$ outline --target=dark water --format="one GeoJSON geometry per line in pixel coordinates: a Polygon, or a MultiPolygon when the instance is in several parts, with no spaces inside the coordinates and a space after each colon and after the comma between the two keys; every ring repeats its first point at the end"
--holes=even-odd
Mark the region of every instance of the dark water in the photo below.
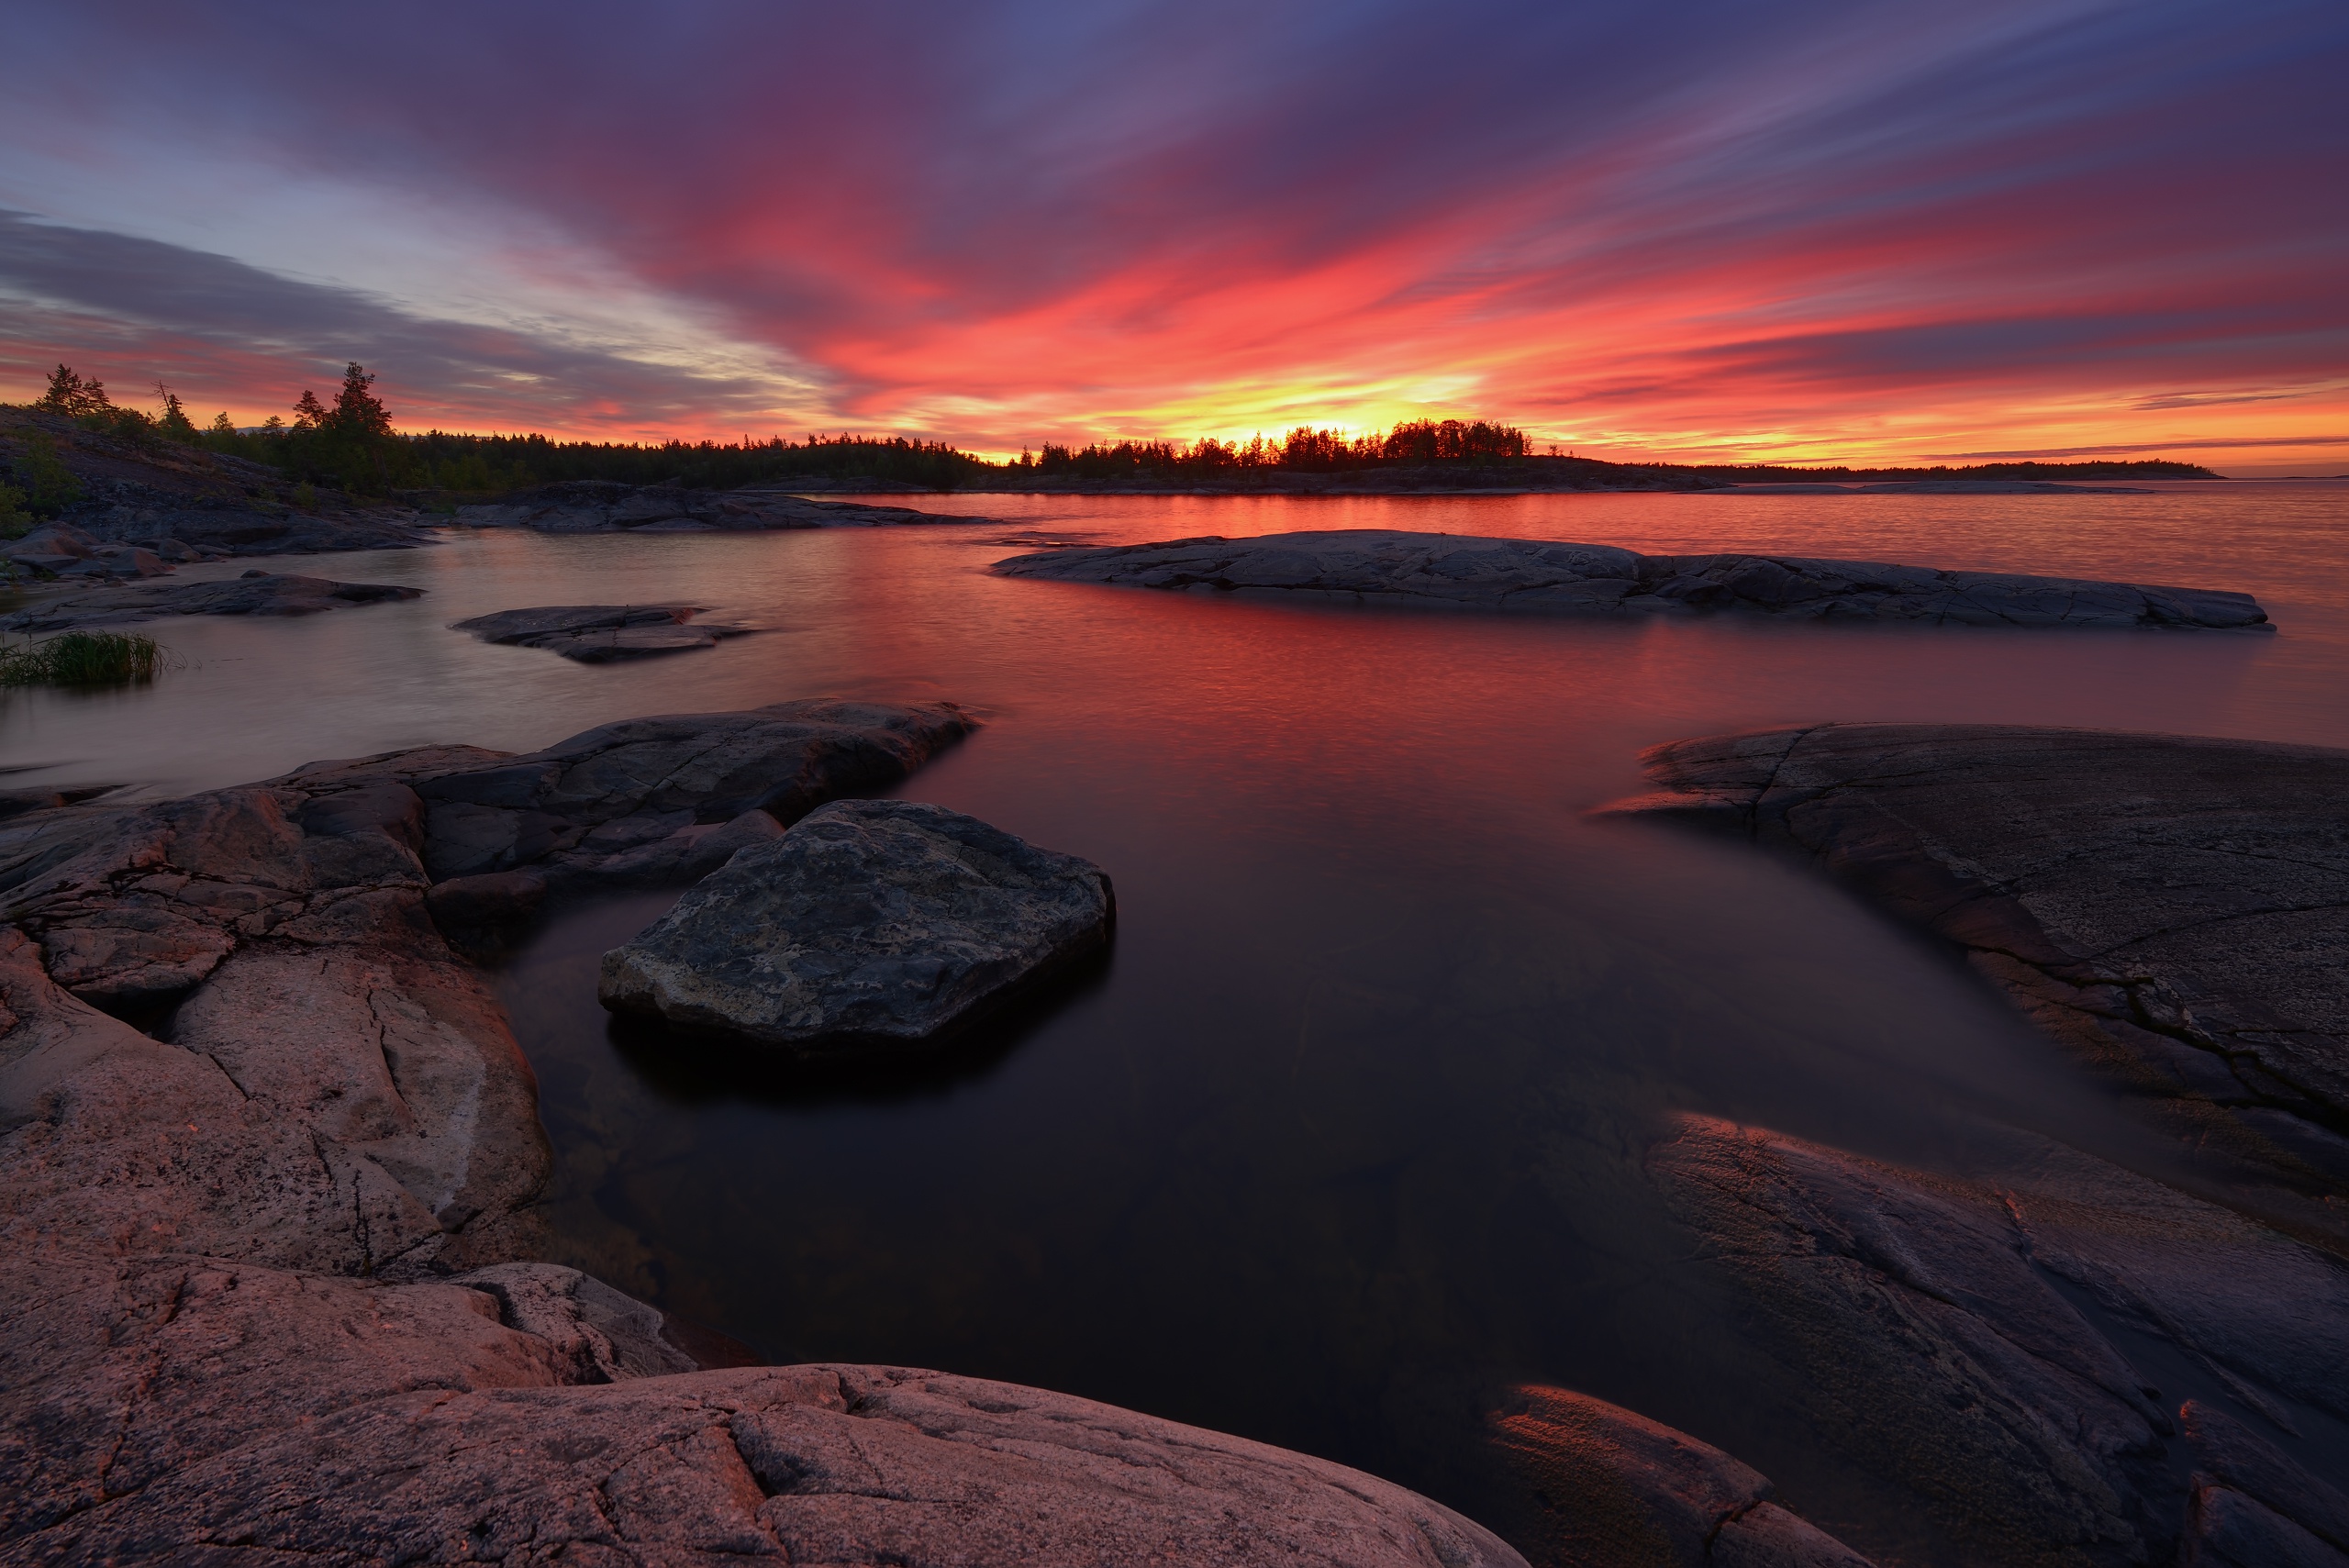
{"type": "Polygon", "coordinates": [[[559,1156],[555,1215],[564,1257],[784,1360],[894,1361],[1044,1385],[1328,1455],[1483,1511],[1473,1424],[1494,1387],[1530,1377],[1611,1397],[1730,1448],[1863,1550],[1932,1551],[1798,1423],[1641,1173],[1642,1151],[1666,1114],[1698,1110],[1920,1166],[1984,1170],[1999,1126],[2026,1126],[2158,1174],[2169,1153],[1953,961],[1803,871],[1731,843],[1584,814],[1639,786],[1638,749],[1679,735],[1824,718],[2051,722],[2349,744],[2349,485],[2243,485],[2110,497],[1607,496],[1417,500],[982,499],[999,527],[739,537],[462,538],[434,550],[310,562],[341,577],[416,582],[429,598],[289,623],[160,628],[191,665],[144,694],[0,698],[6,761],[176,791],[259,777],[311,759],[453,739],[521,750],[628,713],[735,707],[818,693],[952,697],[984,710],[988,727],[905,789],[1107,866],[1121,907],[1113,958],[1073,990],[909,1077],[752,1081],[610,1032],[593,995],[596,958],[659,912],[659,899],[581,911],[550,930],[504,981],[559,1156]],[[983,568],[1028,536],[1117,540],[1355,525],[1435,528],[1684,550],[1743,546],[2251,589],[2285,628],[2278,637],[1808,627],[1732,621],[1571,622],[1318,610],[990,578],[983,568]],[[674,597],[746,613],[770,632],[666,662],[595,670],[455,636],[445,621],[517,605],[674,597]]]}

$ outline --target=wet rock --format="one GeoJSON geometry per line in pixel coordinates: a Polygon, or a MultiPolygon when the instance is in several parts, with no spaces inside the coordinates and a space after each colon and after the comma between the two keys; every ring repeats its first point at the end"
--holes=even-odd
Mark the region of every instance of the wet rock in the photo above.
{"type": "Polygon", "coordinates": [[[2294,1410],[2349,1411],[2349,1273],[2339,1261],[2220,1207],[2068,1149],[2018,1133],[1995,1186],[1906,1171],[1778,1135],[1691,1116],[1650,1153],[1650,1170],[1673,1207],[1745,1303],[1745,1333],[1783,1368],[1799,1416],[1851,1460],[1901,1487],[1976,1561],[2115,1563],[2168,1561],[2188,1534],[2194,1497],[2167,1457],[2182,1440],[2155,1387],[2101,1323],[2122,1324],[2215,1380],[2283,1435],[2295,1430],[2294,1410]]]}
{"type": "Polygon", "coordinates": [[[1527,1547],[1535,1568],[1573,1564],[1715,1564],[1761,1568],[1865,1568],[1868,1561],[1776,1503],[1768,1479],[1725,1453],[1668,1427],[1590,1396],[1557,1388],[1524,1385],[1488,1421],[1491,1445],[1516,1477],[1527,1503],[1510,1533],[1527,1547]]]}
{"type": "Polygon", "coordinates": [[[664,485],[635,486],[610,482],[578,480],[514,494],[495,503],[457,507],[453,519],[460,527],[519,528],[544,532],[708,532],[975,522],[981,518],[857,503],[816,501],[781,491],[712,491],[664,485]]]}
{"type": "Polygon", "coordinates": [[[854,801],[826,806],[773,841],[746,848],[692,888],[670,914],[604,960],[598,995],[607,1007],[792,1051],[813,1051],[877,1040],[911,1040],[929,1037],[1007,992],[1098,949],[1107,940],[1115,905],[1107,875],[1084,859],[1041,850],[979,820],[933,806],[904,801],[854,801]]]}
{"type": "Polygon", "coordinates": [[[2249,595],[2226,592],[1785,556],[1648,556],[1605,546],[1380,530],[1331,530],[1043,551],[998,561],[993,569],[1005,575],[1157,588],[1214,590],[1292,600],[1550,614],[1718,610],[1774,614],[1806,619],[1873,619],[1993,626],[2239,628],[2265,626],[2267,617],[2249,595]]]}
{"type": "Polygon", "coordinates": [[[56,808],[103,796],[123,787],[117,784],[61,786],[38,786],[11,790],[0,790],[0,818],[17,816],[28,811],[56,808]]]}
{"type": "Polygon", "coordinates": [[[953,704],[894,705],[812,698],[740,713],[668,716],[625,720],[591,729],[543,751],[439,774],[417,786],[430,806],[425,860],[435,880],[538,863],[558,891],[594,885],[650,885],[685,879],[712,864],[696,841],[708,825],[734,822],[754,809],[785,825],[839,795],[886,788],[975,728],[975,721],[953,704]]]}
{"type": "Polygon", "coordinates": [[[350,584],[306,576],[274,574],[256,570],[227,581],[114,587],[48,599],[0,619],[0,629],[26,632],[59,631],[94,626],[135,623],[167,616],[298,616],[363,605],[420,597],[425,590],[392,584],[350,584]]]}
{"type": "Polygon", "coordinates": [[[1694,819],[1802,850],[1888,908],[1948,938],[2060,1039],[2151,1097],[2206,1151],[2329,1200],[2297,1209],[2299,1220],[2348,1235],[2337,1214],[2349,1191],[2349,752],[2241,741],[2012,727],[1826,725],[1670,743],[1642,758],[1662,790],[1620,806],[1694,819]]]}
{"type": "Polygon", "coordinates": [[[714,646],[721,639],[748,634],[750,628],[718,622],[689,622],[701,612],[698,606],[666,605],[549,606],[507,611],[452,623],[451,629],[466,631],[490,643],[540,649],[583,662],[601,662],[714,646]]]}

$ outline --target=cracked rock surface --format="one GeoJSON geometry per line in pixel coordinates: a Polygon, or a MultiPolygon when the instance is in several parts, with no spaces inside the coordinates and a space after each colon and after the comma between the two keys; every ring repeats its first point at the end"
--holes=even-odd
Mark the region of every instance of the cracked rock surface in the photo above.
{"type": "Polygon", "coordinates": [[[1514,1532],[1538,1564],[1712,1563],[1726,1568],[1869,1568],[1868,1561],[1778,1504],[1769,1480],[1723,1451],[1620,1407],[1569,1390],[1530,1385],[1515,1389],[1506,1406],[1487,1418],[1492,1448],[1520,1478],[1527,1505],[1514,1532]]]}
{"type": "Polygon", "coordinates": [[[2278,1445],[2338,1458],[2349,1407],[2349,1271],[2339,1259],[2221,1207],[2036,1136],[2021,1132],[1997,1182],[1963,1181],[1894,1167],[1778,1134],[1686,1116],[1648,1157],[1653,1179],[1745,1304],[1743,1333],[1786,1368],[1799,1418],[1855,1462],[1902,1489],[1976,1561],[1999,1563],[2349,1562],[2349,1508],[2278,1445]],[[2240,1415],[2176,1396],[2173,1378],[2200,1385],[2240,1415]],[[2260,1553],[2246,1546],[2304,1539],[2308,1551],[2260,1553]]]}
{"type": "Polygon", "coordinates": [[[451,629],[469,632],[486,642],[547,651],[581,662],[601,662],[711,647],[723,638],[746,635],[751,628],[728,623],[693,621],[700,607],[682,605],[541,606],[493,613],[451,624],[451,629]]]}
{"type": "Polygon", "coordinates": [[[2250,595],[2231,592],[1773,555],[1649,556],[1606,546],[1385,530],[1329,530],[1051,550],[1008,558],[993,567],[1004,575],[1156,588],[1228,591],[1281,599],[1546,614],[1733,611],[1809,619],[1854,619],[1994,626],[2242,629],[2264,627],[2268,617],[2250,595]]]}
{"type": "Polygon", "coordinates": [[[871,1041],[923,1040],[1003,995],[1105,944],[1115,907],[1108,876],[1086,860],[1040,849],[975,818],[923,803],[890,800],[837,802],[812,813],[778,838],[742,849],[634,940],[604,955],[598,993],[606,1006],[790,1051],[811,1051],[871,1041]]]}
{"type": "Polygon", "coordinates": [[[1662,790],[1618,807],[1689,817],[1801,850],[1888,908],[1950,939],[2045,1028],[2140,1091],[2211,1157],[2271,1182],[2297,1222],[2349,1236],[2349,751],[2256,742],[2017,727],[1830,725],[1672,742],[1642,758],[1662,790]]]}
{"type": "Polygon", "coordinates": [[[988,519],[862,503],[817,501],[782,492],[696,490],[673,485],[636,486],[605,480],[559,483],[507,496],[497,502],[457,507],[453,520],[459,527],[518,528],[551,533],[618,532],[682,533],[976,522],[988,519]]]}
{"type": "Polygon", "coordinates": [[[134,623],[171,616],[301,616],[363,605],[419,598],[425,590],[402,585],[344,583],[301,575],[277,574],[253,570],[238,578],[214,582],[160,584],[115,586],[46,599],[0,619],[0,629],[25,632],[60,631],[93,626],[134,623]]]}

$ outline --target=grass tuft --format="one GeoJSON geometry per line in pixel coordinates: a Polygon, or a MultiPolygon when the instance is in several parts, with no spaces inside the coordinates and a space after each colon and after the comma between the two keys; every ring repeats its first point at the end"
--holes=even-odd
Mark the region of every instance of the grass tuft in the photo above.
{"type": "Polygon", "coordinates": [[[120,684],[150,680],[176,662],[167,650],[142,634],[73,631],[40,642],[0,647],[0,686],[44,684],[82,686],[120,684]]]}

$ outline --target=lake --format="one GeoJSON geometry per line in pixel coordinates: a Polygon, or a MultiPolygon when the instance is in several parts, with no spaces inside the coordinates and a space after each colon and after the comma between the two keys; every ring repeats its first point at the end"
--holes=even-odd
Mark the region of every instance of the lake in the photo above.
{"type": "Polygon", "coordinates": [[[2157,1175],[2171,1151],[1943,949],[1879,917],[1808,870],[1731,841],[1586,813],[1642,786],[1637,751],[1675,737],[1814,720],[1994,721],[2150,729],[2349,746],[2349,483],[2261,483],[2021,496],[1665,495],[1348,498],[918,496],[914,505],[989,519],[939,528],[664,537],[455,535],[430,550],[303,559],[288,569],[427,588],[426,598],[291,621],[167,621],[150,627],[185,663],[148,690],[0,693],[0,756],[23,782],[114,781],[171,795],[429,740],[530,750],[609,718],[833,695],[958,700],[987,726],[902,789],[1101,863],[1116,880],[1120,927],[1108,962],[934,1063],[873,1076],[745,1078],[608,1027],[593,995],[596,958],[661,912],[665,897],[618,900],[564,916],[500,975],[558,1156],[551,1206],[561,1257],[778,1359],[894,1362],[1041,1385],[1327,1455],[1480,1511],[1475,1424],[1497,1387],[1528,1378],[1594,1392],[1724,1446],[1776,1480],[1788,1503],[1863,1551],[1944,1555],[1803,1427],[1641,1168],[1661,1117],[1687,1109],[1752,1122],[1914,1166],[1984,1174],[1998,1126],[2026,1126],[2157,1175]],[[1359,526],[1615,543],[1651,552],[1750,549],[2248,590],[2269,609],[2277,636],[1809,625],[1730,618],[1528,619],[1306,607],[990,577],[987,563],[1044,540],[1097,543],[1359,526]],[[604,668],[474,642],[445,623],[522,605],[688,600],[763,628],[708,651],[604,668]]]}

